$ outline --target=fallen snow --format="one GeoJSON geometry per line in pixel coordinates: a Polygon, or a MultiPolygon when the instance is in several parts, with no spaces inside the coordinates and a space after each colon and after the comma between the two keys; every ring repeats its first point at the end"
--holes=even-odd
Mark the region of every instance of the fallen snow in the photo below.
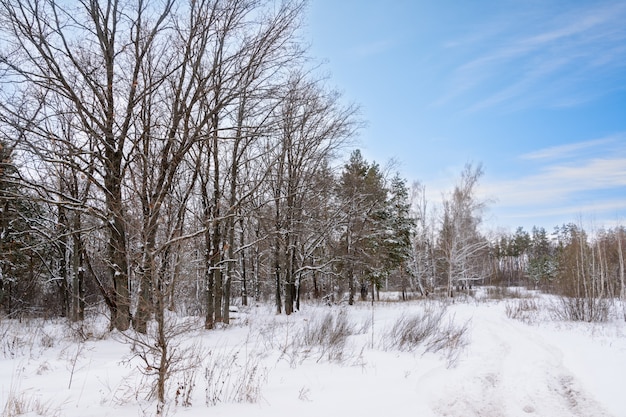
{"type": "MultiPolygon", "coordinates": [[[[292,415],[303,417],[333,416],[348,413],[362,417],[406,415],[423,416],[552,416],[626,416],[623,383],[626,372],[626,323],[618,318],[602,324],[556,322],[541,313],[531,325],[506,317],[506,301],[470,301],[449,305],[447,316],[458,324],[468,323],[467,344],[453,361],[441,353],[403,352],[382,349],[381,338],[394,321],[403,315],[424,308],[424,302],[384,303],[346,307],[305,306],[303,310],[290,316],[274,316],[270,307],[241,308],[230,328],[207,331],[197,329],[186,335],[183,344],[201,346],[203,365],[191,372],[175,374],[170,381],[169,401],[164,414],[187,416],[224,416],[270,417],[292,415]],[[287,341],[301,328],[330,310],[338,314],[343,309],[359,333],[350,337],[341,360],[330,361],[322,351],[289,350],[287,341]],[[206,367],[211,358],[219,359],[227,371],[246,373],[253,364],[259,382],[260,398],[256,403],[222,403],[207,407],[206,367]],[[177,384],[190,380],[192,375],[194,384],[190,394],[191,406],[175,405],[177,384]]],[[[91,321],[79,332],[60,322],[18,321],[0,320],[0,405],[7,416],[7,401],[19,399],[27,410],[22,415],[95,416],[128,416],[155,415],[155,401],[145,399],[151,380],[143,375],[141,362],[130,352],[132,347],[121,335],[107,333],[105,320],[91,321]],[[80,332],[88,337],[86,341],[78,343],[80,332]]]]}

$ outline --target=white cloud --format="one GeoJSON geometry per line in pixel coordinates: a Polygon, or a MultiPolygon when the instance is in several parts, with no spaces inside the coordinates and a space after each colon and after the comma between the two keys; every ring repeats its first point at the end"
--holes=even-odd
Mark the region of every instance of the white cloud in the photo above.
{"type": "Polygon", "coordinates": [[[588,215],[599,216],[604,220],[626,215],[626,195],[626,157],[624,143],[624,132],[611,136],[593,140],[547,148],[522,155],[522,159],[533,163],[540,162],[544,163],[535,173],[508,180],[488,180],[480,186],[479,195],[483,198],[491,198],[496,202],[491,207],[499,222],[517,222],[517,225],[529,226],[533,225],[550,226],[565,222],[575,221],[578,216],[588,215]]]}
{"type": "Polygon", "coordinates": [[[573,197],[587,194],[591,198],[591,192],[622,187],[626,187],[626,158],[598,158],[578,163],[574,165],[554,165],[545,167],[537,174],[506,181],[494,181],[485,184],[481,189],[482,195],[496,199],[500,206],[542,207],[550,206],[572,200],[573,197]]]}
{"type": "MultiPolygon", "coordinates": [[[[433,104],[438,105],[456,102],[467,103],[464,110],[471,112],[508,105],[514,110],[539,105],[546,107],[574,106],[622,87],[616,83],[597,83],[612,74],[621,73],[626,65],[626,24],[626,2],[616,2],[607,4],[592,3],[581,8],[574,5],[569,12],[560,10],[556,13],[547,6],[538,14],[520,15],[519,21],[508,25],[489,25],[487,35],[469,33],[467,37],[477,41],[473,44],[463,43],[463,47],[470,52],[462,55],[468,58],[459,64],[450,76],[448,89],[433,104]],[[502,28],[498,34],[493,32],[493,26],[502,28]]],[[[448,41],[446,48],[453,48],[461,43],[448,41]]],[[[507,15],[502,18],[511,23],[512,15],[507,15]]]]}
{"type": "Polygon", "coordinates": [[[586,150],[604,145],[626,140],[626,133],[620,133],[603,138],[580,142],[557,146],[549,147],[528,153],[521,156],[522,159],[532,160],[551,159],[561,159],[573,156],[580,151],[586,150]]]}
{"type": "Polygon", "coordinates": [[[555,217],[560,216],[566,216],[574,220],[573,216],[580,215],[599,213],[614,212],[626,210],[626,199],[622,199],[620,200],[615,200],[592,202],[585,204],[573,206],[562,205],[533,211],[524,211],[515,214],[515,217],[520,218],[555,217]]]}
{"type": "MultiPolygon", "coordinates": [[[[626,158],[623,140],[617,140],[623,136],[616,135],[609,137],[540,150],[523,156],[529,165],[535,166],[537,161],[543,164],[531,173],[506,180],[491,178],[487,166],[486,175],[480,182],[476,198],[488,202],[488,209],[485,215],[486,227],[501,226],[514,230],[517,226],[529,228],[535,225],[550,228],[559,224],[575,221],[581,216],[592,215],[603,222],[599,226],[610,227],[618,217],[626,218],[626,158]],[[605,153],[599,156],[580,158],[580,154],[589,155],[591,148],[605,153]],[[622,146],[622,151],[615,151],[618,146],[622,146]]],[[[426,182],[426,192],[430,207],[438,207],[443,197],[452,190],[458,178],[459,167],[455,166],[440,170],[438,181],[434,179],[426,182]]]]}

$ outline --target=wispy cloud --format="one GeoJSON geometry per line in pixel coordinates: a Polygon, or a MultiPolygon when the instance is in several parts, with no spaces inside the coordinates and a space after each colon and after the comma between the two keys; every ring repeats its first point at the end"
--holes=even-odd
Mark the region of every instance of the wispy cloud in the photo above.
{"type": "Polygon", "coordinates": [[[619,215],[626,215],[626,146],[624,139],[626,134],[620,133],[613,136],[570,144],[545,148],[521,156],[521,160],[532,164],[540,163],[540,167],[535,167],[534,173],[506,180],[487,180],[480,189],[481,197],[496,200],[495,208],[497,212],[506,213],[509,219],[535,219],[537,225],[545,225],[545,218],[568,218],[570,222],[575,220],[572,215],[590,214],[599,215],[609,218],[619,215]]]}
{"type": "MultiPolygon", "coordinates": [[[[485,219],[488,227],[503,226],[514,229],[518,226],[530,227],[534,225],[550,228],[559,224],[575,221],[581,216],[594,216],[603,227],[615,223],[616,219],[626,220],[626,131],[605,137],[561,146],[549,147],[522,155],[519,159],[523,165],[523,174],[505,179],[492,177],[487,166],[486,175],[479,184],[476,197],[481,200],[489,202],[485,219]]],[[[450,166],[440,172],[437,179],[427,181],[427,199],[436,208],[442,199],[447,197],[458,179],[461,166],[450,166]]]]}
{"type": "Polygon", "coordinates": [[[575,205],[560,205],[548,208],[540,209],[533,211],[528,211],[526,210],[517,212],[513,215],[518,218],[525,218],[552,217],[567,216],[571,218],[571,222],[576,219],[572,216],[581,215],[587,215],[600,213],[615,212],[626,210],[626,198],[624,199],[620,199],[604,201],[593,201],[587,204],[575,205]]]}
{"type": "Polygon", "coordinates": [[[521,155],[520,159],[533,160],[561,159],[571,157],[582,151],[596,148],[604,145],[618,143],[617,141],[622,141],[626,140],[626,133],[620,133],[603,138],[551,147],[542,149],[521,155]]]}
{"type": "Polygon", "coordinates": [[[538,173],[520,178],[503,181],[493,181],[482,186],[482,193],[486,196],[491,196],[497,199],[500,205],[507,206],[540,207],[566,201],[576,201],[575,196],[587,196],[593,198],[592,192],[622,187],[626,187],[626,158],[598,158],[570,165],[553,165],[542,168],[538,173]]]}
{"type": "MultiPolygon", "coordinates": [[[[464,60],[459,63],[450,75],[448,88],[434,104],[442,105],[454,102],[466,103],[465,111],[472,112],[508,105],[513,108],[536,105],[549,106],[577,105],[598,96],[588,90],[600,91],[604,95],[607,88],[619,89],[621,85],[597,82],[619,76],[626,68],[626,3],[619,1],[611,3],[590,3],[582,7],[574,6],[568,13],[556,12],[547,6],[538,12],[520,15],[519,21],[509,25],[488,24],[487,35],[471,33],[467,35],[474,43],[451,41],[445,44],[446,48],[464,47],[464,60]],[[493,27],[499,27],[500,31],[494,31],[493,27]]],[[[512,18],[509,14],[503,18],[510,23],[512,18]]]]}

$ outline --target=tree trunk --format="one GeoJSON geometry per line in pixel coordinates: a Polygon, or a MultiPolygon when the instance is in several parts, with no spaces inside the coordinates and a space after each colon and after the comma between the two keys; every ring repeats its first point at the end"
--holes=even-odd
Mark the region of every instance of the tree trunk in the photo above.
{"type": "MultiPolygon", "coordinates": [[[[59,247],[60,251],[59,264],[59,274],[61,278],[60,283],[60,293],[62,306],[61,313],[61,317],[71,317],[72,307],[69,270],[68,265],[68,259],[70,256],[70,250],[67,235],[68,228],[66,212],[66,208],[61,203],[58,207],[58,220],[59,228],[57,232],[59,235],[59,247]]],[[[63,193],[63,189],[61,187],[61,193],[63,193]]],[[[0,304],[2,300],[0,296],[0,304]]]]}
{"type": "Polygon", "coordinates": [[[622,229],[617,230],[618,246],[619,271],[620,285],[621,283],[620,293],[620,298],[625,301],[626,298],[626,289],[625,266],[624,255],[622,247],[622,238],[623,234],[622,229]]]}
{"type": "Polygon", "coordinates": [[[240,264],[241,274],[241,298],[242,306],[248,306],[248,295],[247,280],[246,259],[244,245],[244,231],[243,216],[240,220],[241,227],[240,240],[240,245],[241,251],[240,258],[241,266],[240,264]]]}
{"type": "Polygon", "coordinates": [[[205,282],[206,304],[205,329],[213,329],[215,324],[214,311],[214,275],[212,269],[212,265],[211,234],[208,228],[205,234],[205,255],[204,260],[205,268],[205,282]]]}
{"type": "MultiPolygon", "coordinates": [[[[348,268],[347,277],[348,281],[349,293],[349,297],[348,304],[353,306],[356,293],[355,283],[352,266],[350,265],[348,268]]],[[[351,262],[350,258],[347,262],[351,262]]]]}
{"type": "Polygon", "coordinates": [[[113,285],[114,293],[112,294],[115,307],[114,316],[111,318],[113,327],[121,331],[127,330],[130,326],[130,295],[128,275],[127,253],[126,246],[125,223],[121,213],[121,191],[118,189],[108,201],[112,218],[109,223],[109,230],[108,259],[110,263],[108,267],[113,285]]]}
{"type": "MultiPolygon", "coordinates": [[[[274,261],[275,285],[275,300],[276,314],[281,314],[282,310],[281,291],[281,280],[280,253],[280,238],[278,232],[274,240],[274,255],[273,253],[274,261]]],[[[277,224],[277,230],[279,230],[279,226],[277,224]]]]}
{"type": "MultiPolygon", "coordinates": [[[[84,248],[80,233],[80,220],[75,220],[75,231],[73,235],[73,243],[74,251],[72,255],[73,259],[72,266],[73,272],[72,295],[72,308],[71,321],[84,321],[84,310],[85,306],[84,295],[84,248]]],[[[74,215],[78,218],[78,214],[74,215]]]]}

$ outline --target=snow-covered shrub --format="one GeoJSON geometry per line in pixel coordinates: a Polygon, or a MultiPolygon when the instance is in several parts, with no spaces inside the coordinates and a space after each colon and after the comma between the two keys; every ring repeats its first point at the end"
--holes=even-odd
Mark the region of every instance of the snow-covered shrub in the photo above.
{"type": "Polygon", "coordinates": [[[294,367],[311,357],[315,357],[317,362],[324,360],[335,362],[341,362],[351,355],[347,345],[348,338],[353,335],[363,333],[367,330],[364,324],[358,328],[349,318],[345,309],[337,310],[333,309],[325,312],[320,316],[315,314],[301,321],[273,324],[264,326],[260,331],[261,340],[267,348],[276,348],[280,350],[280,358],[285,359],[294,367]]]}
{"type": "Polygon", "coordinates": [[[440,323],[439,329],[429,339],[426,344],[425,352],[443,353],[447,361],[448,367],[453,367],[456,363],[459,355],[468,344],[467,335],[469,328],[469,322],[466,322],[459,326],[455,323],[454,318],[449,318],[446,323],[440,323]]]}
{"type": "Polygon", "coordinates": [[[318,361],[324,357],[331,361],[341,361],[344,357],[344,353],[348,337],[355,334],[355,325],[349,321],[345,310],[340,310],[339,313],[327,312],[322,318],[307,322],[302,331],[301,341],[308,347],[315,347],[319,349],[320,353],[318,361]]]}
{"type": "Polygon", "coordinates": [[[348,337],[357,333],[355,324],[350,321],[346,311],[344,309],[327,311],[321,317],[315,316],[303,322],[302,327],[295,328],[285,340],[284,344],[281,348],[281,357],[286,357],[292,366],[302,362],[311,356],[315,356],[317,362],[324,359],[333,362],[342,362],[348,355],[346,351],[348,337]]]}

